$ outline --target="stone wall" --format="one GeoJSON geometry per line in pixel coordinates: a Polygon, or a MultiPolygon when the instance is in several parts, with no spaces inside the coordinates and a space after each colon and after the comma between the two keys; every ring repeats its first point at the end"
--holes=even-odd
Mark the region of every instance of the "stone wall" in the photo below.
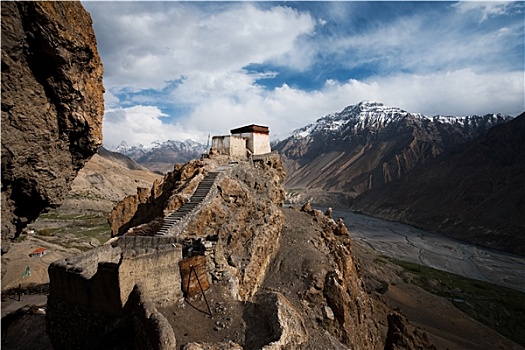
{"type": "Polygon", "coordinates": [[[230,143],[230,137],[229,135],[226,135],[222,136],[213,136],[212,141],[212,147],[218,154],[225,155],[229,155],[230,143]]]}
{"type": "Polygon", "coordinates": [[[147,294],[143,285],[139,283],[135,286],[129,299],[128,306],[133,317],[133,332],[134,338],[133,345],[133,349],[142,350],[158,349],[159,350],[169,350],[176,349],[176,339],[172,328],[165,317],[158,311],[153,300],[147,294]]]}
{"type": "Polygon", "coordinates": [[[245,138],[239,136],[233,135],[226,136],[214,136],[212,139],[212,149],[220,155],[229,155],[231,160],[242,161],[247,159],[247,142],[245,138]]]}
{"type": "Polygon", "coordinates": [[[156,242],[167,243],[152,237],[147,243],[142,236],[138,243],[136,236],[113,245],[105,245],[72,258],[68,258],[54,262],[49,268],[50,284],[50,293],[48,298],[47,329],[55,349],[89,348],[104,343],[111,333],[130,316],[125,307],[137,283],[141,283],[141,290],[159,306],[174,303],[182,297],[180,274],[176,264],[182,257],[181,245],[171,244],[152,245],[156,242]],[[139,248],[140,242],[145,245],[139,248]]]}
{"type": "Polygon", "coordinates": [[[242,161],[247,159],[247,147],[246,141],[244,138],[236,136],[231,136],[230,139],[230,156],[231,160],[242,161]]]}

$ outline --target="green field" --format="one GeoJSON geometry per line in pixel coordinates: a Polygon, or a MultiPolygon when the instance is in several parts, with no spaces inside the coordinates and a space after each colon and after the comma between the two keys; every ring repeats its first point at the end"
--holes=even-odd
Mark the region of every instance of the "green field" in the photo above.
{"type": "Polygon", "coordinates": [[[382,257],[382,259],[388,260],[402,267],[412,283],[432,293],[446,298],[452,301],[454,305],[475,319],[486,325],[519,344],[525,347],[525,293],[501,286],[464,277],[428,267],[391,258],[382,257]]]}

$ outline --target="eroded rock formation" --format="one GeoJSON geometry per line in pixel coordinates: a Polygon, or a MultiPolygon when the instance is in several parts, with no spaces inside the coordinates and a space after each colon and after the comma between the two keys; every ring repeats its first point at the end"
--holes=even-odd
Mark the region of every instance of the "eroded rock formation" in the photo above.
{"type": "Polygon", "coordinates": [[[388,317],[388,332],[384,350],[436,350],[435,346],[431,344],[426,333],[422,332],[411,325],[406,317],[397,310],[394,310],[388,317]]]}
{"type": "MultiPolygon", "coordinates": [[[[257,290],[264,276],[264,271],[278,245],[283,219],[281,209],[284,199],[284,190],[281,186],[286,174],[278,156],[268,159],[267,164],[253,165],[249,163],[243,163],[223,170],[217,182],[216,195],[211,197],[204,208],[193,216],[179,236],[180,240],[200,239],[218,241],[214,246],[215,252],[210,262],[210,270],[215,278],[229,278],[237,287],[232,289],[237,297],[245,300],[251,298],[257,290]]],[[[162,182],[155,183],[150,191],[139,189],[137,195],[127,197],[117,204],[110,217],[110,223],[114,235],[135,235],[139,234],[152,235],[159,229],[159,220],[188,201],[202,179],[208,166],[200,161],[192,161],[184,165],[177,165],[173,172],[167,173],[162,182]]]]}
{"type": "MultiPolygon", "coordinates": [[[[129,347],[171,349],[176,345],[184,349],[363,349],[381,349],[385,342],[377,321],[372,300],[365,288],[357,261],[353,258],[351,241],[344,223],[307,205],[300,211],[283,208],[285,171],[278,155],[273,153],[252,161],[218,166],[207,161],[195,161],[178,167],[150,189],[122,201],[112,215],[112,225],[118,235],[109,243],[77,257],[55,262],[50,268],[51,284],[47,318],[49,334],[56,348],[82,347],[89,340],[91,345],[102,344],[110,339],[114,342],[129,332],[140,336],[122,338],[122,343],[129,347]],[[185,212],[179,229],[160,230],[173,210],[185,212]],[[186,212],[184,208],[198,196],[201,202],[186,212]],[[208,182],[207,194],[200,194],[201,184],[208,182]],[[73,323],[72,316],[82,321],[73,323]]],[[[408,328],[406,337],[414,337],[408,328]]]]}
{"type": "Polygon", "coordinates": [[[155,181],[151,189],[143,188],[137,188],[137,194],[125,197],[115,206],[110,214],[109,221],[112,232],[112,236],[120,236],[127,232],[130,228],[145,224],[151,224],[156,218],[165,217],[168,213],[181,207],[190,197],[195,190],[200,181],[203,179],[205,170],[203,162],[195,160],[184,164],[175,164],[173,171],[167,173],[161,181],[155,181]]]}
{"type": "Polygon", "coordinates": [[[91,18],[79,2],[2,2],[2,96],[2,238],[14,237],[30,222],[34,221],[43,210],[60,205],[78,171],[100,146],[102,141],[102,120],[104,107],[102,78],[103,68],[97,50],[91,18]]]}

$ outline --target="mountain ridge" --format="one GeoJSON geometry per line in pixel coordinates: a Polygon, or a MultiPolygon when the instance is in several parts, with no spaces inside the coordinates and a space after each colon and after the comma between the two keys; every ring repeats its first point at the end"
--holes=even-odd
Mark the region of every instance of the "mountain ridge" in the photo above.
{"type": "Polygon", "coordinates": [[[285,185],[286,189],[318,189],[326,192],[345,193],[349,201],[358,195],[402,176],[418,164],[436,156],[446,150],[454,148],[474,138],[493,126],[510,120],[512,117],[499,114],[490,114],[483,116],[449,117],[436,116],[429,117],[416,113],[410,113],[396,107],[388,107],[376,102],[362,102],[356,105],[346,107],[342,112],[330,114],[294,132],[290,137],[275,144],[273,148],[282,154],[284,163],[289,175],[285,185]]]}
{"type": "Polygon", "coordinates": [[[159,173],[164,173],[173,170],[174,163],[185,163],[191,160],[200,158],[201,154],[206,153],[206,146],[190,139],[184,141],[168,140],[163,142],[159,141],[155,141],[148,145],[141,144],[129,146],[124,140],[116,147],[112,151],[122,154],[130,158],[136,162],[152,171],[159,173]]]}
{"type": "Polygon", "coordinates": [[[432,160],[425,167],[420,166],[404,177],[357,197],[353,204],[352,209],[391,220],[404,222],[477,244],[522,255],[525,253],[525,178],[525,112],[507,123],[495,126],[467,144],[464,148],[446,152],[432,160]],[[429,182],[433,186],[426,186],[429,182]]]}

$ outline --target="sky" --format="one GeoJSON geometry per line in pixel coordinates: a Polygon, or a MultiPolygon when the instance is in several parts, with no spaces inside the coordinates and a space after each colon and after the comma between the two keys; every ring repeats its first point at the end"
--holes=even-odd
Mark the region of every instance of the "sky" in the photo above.
{"type": "Polygon", "coordinates": [[[319,118],[365,100],[375,101],[416,113],[464,116],[476,114],[501,113],[515,116],[525,111],[525,2],[366,2],[232,2],[82,1],[83,5],[92,17],[99,53],[104,64],[105,110],[103,125],[104,145],[110,149],[124,141],[129,145],[148,144],[158,141],[191,139],[206,144],[209,135],[227,135],[230,129],[250,124],[269,126],[272,140],[287,138],[294,130],[313,122],[319,118]]]}

